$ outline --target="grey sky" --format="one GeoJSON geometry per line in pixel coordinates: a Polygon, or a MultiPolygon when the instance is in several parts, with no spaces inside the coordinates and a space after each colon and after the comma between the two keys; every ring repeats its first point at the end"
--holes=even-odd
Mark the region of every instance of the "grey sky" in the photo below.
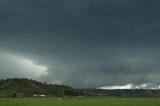
{"type": "Polygon", "coordinates": [[[1,78],[24,77],[33,78],[40,81],[46,81],[50,83],[66,84],[75,87],[98,87],[110,85],[143,84],[148,83],[160,85],[160,17],[160,0],[0,0],[0,65],[1,67],[0,72],[1,78]],[[15,67],[10,66],[10,60],[17,61],[15,67]],[[32,64],[21,65],[21,61],[26,62],[26,60],[31,62],[32,64]],[[32,72],[35,74],[19,74],[25,72],[32,72]],[[34,66],[33,70],[28,67],[34,66]],[[20,67],[20,66],[24,66],[24,70],[20,67]],[[9,55],[12,57],[7,57],[9,55]]]}

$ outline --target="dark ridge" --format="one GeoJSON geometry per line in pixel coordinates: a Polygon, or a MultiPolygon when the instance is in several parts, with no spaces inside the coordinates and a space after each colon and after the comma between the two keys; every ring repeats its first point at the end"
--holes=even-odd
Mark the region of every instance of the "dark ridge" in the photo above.
{"type": "MultiPolygon", "coordinates": [[[[71,94],[66,92],[73,91],[74,91],[74,89],[68,86],[62,85],[53,85],[45,83],[40,82],[30,79],[23,78],[21,79],[17,78],[13,78],[13,79],[0,80],[0,97],[33,97],[33,95],[37,95],[54,96],[62,96],[71,94]]],[[[73,96],[79,94],[74,94],[73,92],[73,96]]]]}

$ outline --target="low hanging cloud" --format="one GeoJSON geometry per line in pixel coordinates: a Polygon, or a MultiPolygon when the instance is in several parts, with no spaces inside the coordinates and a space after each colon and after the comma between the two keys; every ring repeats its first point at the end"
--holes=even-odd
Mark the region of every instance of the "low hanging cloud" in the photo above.
{"type": "Polygon", "coordinates": [[[119,85],[115,85],[100,87],[96,89],[105,89],[109,90],[120,89],[160,89],[160,85],[153,84],[147,83],[145,84],[133,84],[119,85]]]}
{"type": "Polygon", "coordinates": [[[0,73],[0,78],[4,78],[2,79],[9,78],[29,78],[36,79],[42,76],[43,75],[47,75],[47,68],[44,66],[35,64],[33,61],[23,58],[19,56],[12,55],[10,54],[0,53],[0,69],[1,67],[0,71],[1,75],[0,73]]]}
{"type": "MultiPolygon", "coordinates": [[[[145,84],[147,83],[159,85],[159,81],[160,73],[159,75],[160,66],[160,62],[158,57],[160,52],[155,49],[144,49],[133,48],[129,49],[125,48],[121,48],[121,51],[119,47],[115,50],[111,49],[105,49],[96,51],[96,52],[91,50],[89,53],[87,49],[82,51],[77,51],[80,53],[71,54],[67,54],[66,51],[63,55],[61,54],[55,56],[58,58],[51,59],[49,60],[50,64],[48,70],[48,74],[43,76],[38,79],[41,81],[47,81],[48,83],[59,84],[63,84],[78,88],[89,88],[87,87],[95,88],[110,85],[115,85],[136,84],[145,84]]],[[[69,53],[72,53],[74,49],[72,49],[72,52],[68,50],[69,53]]]]}

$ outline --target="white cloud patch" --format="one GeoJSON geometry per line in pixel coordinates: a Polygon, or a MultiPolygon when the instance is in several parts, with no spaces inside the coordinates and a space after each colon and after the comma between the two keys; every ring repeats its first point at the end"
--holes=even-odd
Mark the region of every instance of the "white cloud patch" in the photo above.
{"type": "Polygon", "coordinates": [[[123,86],[116,85],[112,86],[108,86],[97,88],[100,89],[131,89],[132,88],[132,84],[126,84],[128,85],[121,85],[123,86]]]}
{"type": "Polygon", "coordinates": [[[105,89],[109,90],[120,89],[160,89],[160,85],[148,83],[144,84],[130,84],[122,85],[118,85],[108,86],[100,87],[97,89],[105,89]]]}
{"type": "Polygon", "coordinates": [[[2,53],[0,53],[0,69],[1,75],[0,73],[0,78],[11,78],[15,77],[20,78],[29,78],[36,79],[42,76],[43,75],[47,75],[47,67],[43,66],[44,65],[39,65],[35,64],[32,60],[26,59],[18,56],[2,53]]]}

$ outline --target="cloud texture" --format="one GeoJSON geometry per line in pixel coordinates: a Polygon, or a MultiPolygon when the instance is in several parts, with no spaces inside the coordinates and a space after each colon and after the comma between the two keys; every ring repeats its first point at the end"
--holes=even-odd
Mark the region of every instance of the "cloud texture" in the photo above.
{"type": "Polygon", "coordinates": [[[0,0],[0,50],[4,54],[0,54],[0,78],[19,77],[33,77],[40,81],[46,81],[49,83],[53,83],[69,85],[73,87],[88,88],[88,87],[95,88],[110,85],[142,84],[148,83],[158,85],[160,84],[160,48],[160,14],[159,10],[160,0],[82,0],[8,0],[0,0]],[[13,60],[16,61],[15,65],[10,64],[13,60]],[[45,73],[46,69],[48,73],[45,73]],[[27,73],[31,71],[31,74],[27,73]]]}

